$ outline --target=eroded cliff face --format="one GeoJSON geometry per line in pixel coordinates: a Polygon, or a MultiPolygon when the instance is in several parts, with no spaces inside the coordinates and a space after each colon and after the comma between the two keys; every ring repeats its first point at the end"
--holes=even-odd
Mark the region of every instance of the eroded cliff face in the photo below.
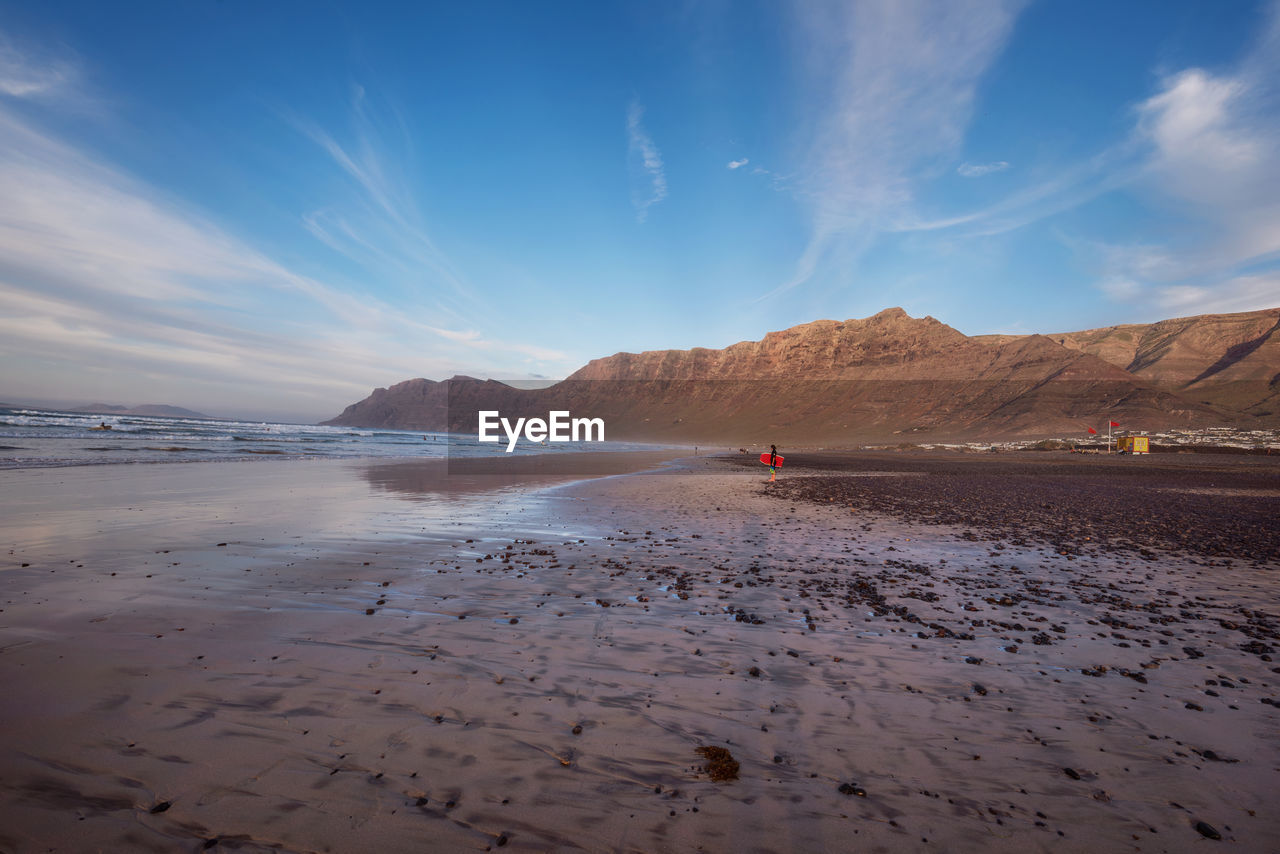
{"type": "Polygon", "coordinates": [[[1203,315],[1166,320],[1150,324],[1117,326],[1046,336],[1070,348],[1088,352],[1143,378],[1185,385],[1226,371],[1233,377],[1248,375],[1256,378],[1280,370],[1277,355],[1277,330],[1280,325],[1280,308],[1244,313],[1203,315]]]}
{"type": "Polygon", "coordinates": [[[900,308],[891,308],[869,318],[843,321],[820,320],[768,334],[762,340],[741,342],[721,350],[704,349],[651,351],[638,354],[624,353],[592,361],[569,377],[574,380],[665,379],[675,380],[706,379],[734,380],[867,378],[873,376],[909,377],[928,373],[932,366],[954,360],[958,354],[976,355],[982,347],[968,347],[970,340],[960,332],[932,318],[913,319],[900,308]]]}
{"type": "Polygon", "coordinates": [[[609,438],[715,442],[776,441],[822,443],[877,439],[1029,436],[1081,432],[1108,419],[1143,429],[1234,423],[1257,416],[1259,391],[1277,370],[1275,327],[1280,311],[1194,318],[1052,336],[968,336],[930,317],[913,318],[897,307],[864,319],[815,321],[724,348],[621,353],[593,361],[551,388],[530,391],[461,376],[438,382],[419,378],[378,390],[328,424],[474,432],[480,408],[528,418],[559,408],[608,420],[609,438]],[[1231,396],[1222,394],[1236,375],[1246,379],[1231,396]],[[1235,405],[1247,385],[1250,414],[1235,405]]]}
{"type": "Polygon", "coordinates": [[[1126,325],[1047,336],[1067,347],[1096,355],[1159,387],[1178,392],[1193,400],[1264,417],[1275,416],[1280,409],[1280,308],[1244,313],[1203,315],[1166,320],[1146,325],[1126,325]]]}

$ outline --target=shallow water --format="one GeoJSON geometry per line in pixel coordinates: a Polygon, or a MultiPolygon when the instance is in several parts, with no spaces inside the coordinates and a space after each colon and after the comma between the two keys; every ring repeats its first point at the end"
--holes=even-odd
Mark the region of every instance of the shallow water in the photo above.
{"type": "Polygon", "coordinates": [[[203,542],[279,540],[297,537],[314,544],[331,546],[355,541],[415,539],[479,518],[520,512],[516,502],[523,488],[516,483],[486,491],[459,489],[450,482],[434,492],[424,489],[411,493],[386,489],[375,476],[377,464],[359,460],[284,460],[242,465],[214,464],[70,467],[53,471],[42,469],[11,470],[0,473],[0,546],[46,553],[90,546],[98,554],[135,546],[141,537],[159,548],[203,542]]]}
{"type": "MultiPolygon", "coordinates": [[[[83,414],[40,409],[0,407],[0,469],[132,463],[226,461],[284,457],[316,459],[391,458],[431,459],[506,456],[505,446],[478,442],[475,436],[418,431],[149,416],[83,414]],[[103,423],[112,429],[98,429],[103,423]]],[[[514,456],[600,451],[636,450],[648,446],[614,442],[535,444],[521,442],[514,448],[514,456]]]]}

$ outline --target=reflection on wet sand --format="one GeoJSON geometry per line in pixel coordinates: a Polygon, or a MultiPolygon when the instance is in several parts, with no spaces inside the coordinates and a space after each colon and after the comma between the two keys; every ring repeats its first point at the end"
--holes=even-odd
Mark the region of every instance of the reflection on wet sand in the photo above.
{"type": "Polygon", "coordinates": [[[474,457],[366,463],[359,472],[374,488],[409,498],[462,496],[478,492],[532,488],[595,477],[637,472],[660,466],[677,452],[650,451],[474,457]]]}

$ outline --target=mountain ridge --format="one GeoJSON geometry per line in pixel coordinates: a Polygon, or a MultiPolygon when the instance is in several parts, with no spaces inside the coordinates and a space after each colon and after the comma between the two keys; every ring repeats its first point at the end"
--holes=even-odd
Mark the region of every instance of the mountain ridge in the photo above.
{"type": "Polygon", "coordinates": [[[1154,323],[1054,335],[968,336],[932,317],[913,318],[900,308],[889,308],[867,318],[840,321],[820,319],[718,349],[700,348],[619,353],[592,360],[556,385],[534,391],[459,375],[439,382],[420,378],[378,389],[325,424],[475,432],[477,409],[494,409],[517,416],[545,415],[552,408],[606,418],[612,438],[688,441],[756,441],[773,436],[785,441],[832,442],[911,436],[938,438],[1057,435],[1118,419],[1148,429],[1256,421],[1261,412],[1245,412],[1239,401],[1255,408],[1270,398],[1256,388],[1266,365],[1280,366],[1271,351],[1280,308],[1233,319],[1226,346],[1215,350],[1210,346],[1214,328],[1181,319],[1148,334],[1154,323]],[[1141,353],[1159,353],[1165,370],[1140,374],[1116,363],[1136,336],[1129,364],[1141,353]],[[1224,397],[1218,375],[1236,376],[1238,364],[1246,364],[1249,379],[1224,397]],[[1129,340],[1115,337],[1117,329],[1128,332],[1129,340]],[[1203,377],[1206,367],[1222,366],[1203,377]]]}
{"type": "MultiPolygon", "coordinates": [[[[1069,348],[1096,355],[1159,387],[1185,394],[1198,401],[1262,417],[1273,416],[1280,408],[1280,307],[1250,312],[1208,314],[1169,319],[1146,324],[1125,324],[1067,333],[1052,333],[1045,336],[1069,348]]],[[[1006,340],[1020,336],[976,336],[980,338],[1006,340]]]]}

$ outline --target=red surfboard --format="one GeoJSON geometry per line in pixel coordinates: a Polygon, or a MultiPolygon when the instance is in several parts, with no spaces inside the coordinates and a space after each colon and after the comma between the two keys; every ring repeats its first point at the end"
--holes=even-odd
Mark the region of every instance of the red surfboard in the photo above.
{"type": "MultiPolygon", "coordinates": [[[[760,460],[764,465],[769,465],[770,459],[770,453],[762,453],[760,456],[760,460]]],[[[781,455],[776,455],[776,462],[777,466],[783,466],[784,457],[781,455]]]]}

